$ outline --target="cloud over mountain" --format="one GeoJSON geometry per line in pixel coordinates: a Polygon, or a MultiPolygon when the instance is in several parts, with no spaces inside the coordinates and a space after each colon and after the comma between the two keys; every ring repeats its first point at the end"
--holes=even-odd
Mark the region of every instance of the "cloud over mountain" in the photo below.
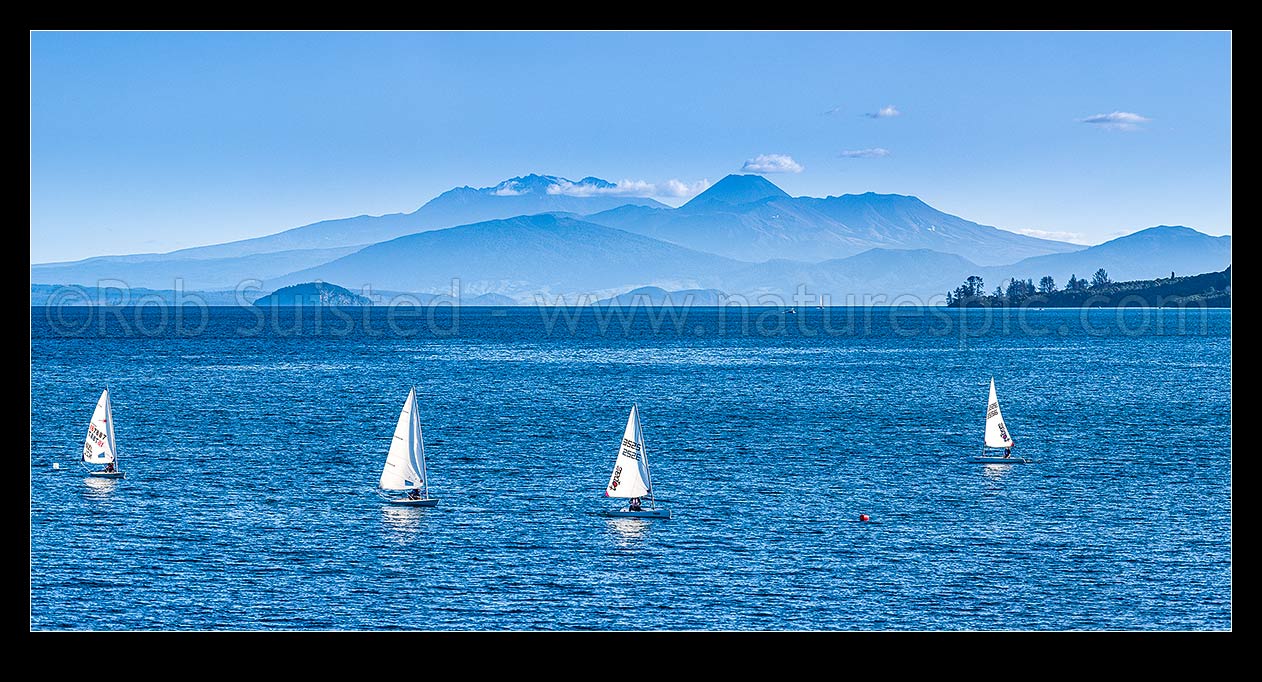
{"type": "Polygon", "coordinates": [[[783,154],[761,154],[752,159],[746,160],[742,167],[742,171],[762,174],[769,173],[800,173],[804,170],[803,166],[794,160],[791,156],[783,154]]]}
{"type": "Polygon", "coordinates": [[[602,196],[667,197],[690,197],[703,191],[710,186],[708,179],[703,179],[690,183],[676,179],[672,179],[658,183],[625,179],[614,183],[610,183],[593,178],[586,178],[576,183],[561,179],[555,184],[546,189],[547,194],[581,197],[602,196]]]}

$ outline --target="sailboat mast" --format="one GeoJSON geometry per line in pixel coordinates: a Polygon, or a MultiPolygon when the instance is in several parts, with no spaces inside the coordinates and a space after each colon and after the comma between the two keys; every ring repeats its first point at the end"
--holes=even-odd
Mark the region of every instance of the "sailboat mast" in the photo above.
{"type": "MultiPolygon", "coordinates": [[[[427,466],[424,449],[423,434],[419,420],[418,410],[414,401],[412,414],[415,428],[416,436],[419,446],[421,471],[417,472],[422,476],[422,497],[428,500],[428,476],[426,470],[427,466]]],[[[415,390],[413,386],[412,390],[415,390]]]]}
{"type": "Polygon", "coordinates": [[[107,384],[106,395],[107,393],[106,410],[106,426],[107,440],[115,468],[120,468],[121,464],[117,447],[114,430],[114,424],[112,416],[112,395],[109,391],[109,385],[107,384]]]}
{"type": "Polygon", "coordinates": [[[636,420],[637,438],[640,444],[640,454],[644,463],[645,473],[648,479],[646,482],[650,498],[650,508],[655,508],[655,495],[651,481],[651,473],[644,436],[643,436],[641,419],[638,407],[638,402],[634,404],[637,418],[636,420]]]}

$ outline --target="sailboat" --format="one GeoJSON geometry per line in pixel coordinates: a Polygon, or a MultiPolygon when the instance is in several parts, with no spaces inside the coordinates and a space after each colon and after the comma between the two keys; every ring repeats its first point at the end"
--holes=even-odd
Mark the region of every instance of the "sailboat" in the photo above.
{"type": "Polygon", "coordinates": [[[118,467],[118,453],[115,437],[109,389],[105,388],[99,398],[88,427],[82,455],[84,463],[90,465],[105,465],[104,469],[89,469],[89,476],[103,478],[123,478],[124,474],[118,467]]]}
{"type": "Polygon", "coordinates": [[[1029,463],[1033,461],[1026,458],[1011,456],[1011,449],[1015,444],[1003,420],[996,394],[994,381],[992,376],[990,383],[990,389],[986,417],[983,449],[981,456],[973,457],[971,461],[976,462],[1008,464],[1029,463]]]}
{"type": "Polygon", "coordinates": [[[401,497],[382,495],[393,505],[429,507],[436,506],[438,500],[429,496],[423,436],[416,409],[415,389],[411,388],[400,414],[379,482],[379,487],[385,491],[409,491],[408,495],[401,497]]]}
{"type": "Polygon", "coordinates": [[[637,404],[633,404],[624,432],[614,469],[605,491],[605,497],[630,498],[632,503],[625,508],[605,511],[607,516],[641,518],[670,518],[670,510],[656,506],[637,404]],[[646,495],[648,499],[647,507],[639,504],[646,495]]]}

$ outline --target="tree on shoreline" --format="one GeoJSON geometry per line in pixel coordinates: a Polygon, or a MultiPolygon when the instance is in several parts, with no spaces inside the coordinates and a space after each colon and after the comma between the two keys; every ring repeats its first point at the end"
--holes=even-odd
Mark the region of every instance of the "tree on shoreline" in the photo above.
{"type": "Polygon", "coordinates": [[[1111,283],[1107,271],[1103,268],[1099,268],[1093,276],[1091,283],[1091,288],[1102,288],[1107,286],[1111,283]]]}
{"type": "Polygon", "coordinates": [[[1231,266],[1222,271],[1167,279],[1163,276],[1152,280],[1131,280],[1114,282],[1103,268],[1098,269],[1091,281],[1071,274],[1065,289],[1057,292],[1053,278],[1049,275],[1042,277],[1036,289],[1032,279],[1019,280],[1013,277],[1004,285],[996,286],[989,296],[978,286],[982,278],[974,276],[966,284],[947,294],[947,305],[951,307],[976,307],[999,308],[1035,306],[1042,307],[1113,307],[1131,305],[1154,307],[1230,307],[1231,266]],[[961,293],[973,294],[961,297],[961,293]]]}
{"type": "Polygon", "coordinates": [[[1011,278],[1006,291],[1006,301],[1010,304],[1017,304],[1025,299],[1034,295],[1035,289],[1032,280],[1019,280],[1011,278]]]}
{"type": "Polygon", "coordinates": [[[984,297],[984,285],[982,277],[972,275],[967,278],[963,284],[952,292],[947,292],[947,304],[950,305],[954,304],[959,305],[974,299],[984,297]]]}

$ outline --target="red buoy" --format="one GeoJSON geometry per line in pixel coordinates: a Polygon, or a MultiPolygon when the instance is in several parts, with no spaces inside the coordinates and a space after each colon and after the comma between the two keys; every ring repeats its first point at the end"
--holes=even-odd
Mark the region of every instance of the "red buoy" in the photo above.
{"type": "Polygon", "coordinates": [[[860,521],[868,521],[870,517],[866,514],[861,514],[859,518],[860,521]]]}

